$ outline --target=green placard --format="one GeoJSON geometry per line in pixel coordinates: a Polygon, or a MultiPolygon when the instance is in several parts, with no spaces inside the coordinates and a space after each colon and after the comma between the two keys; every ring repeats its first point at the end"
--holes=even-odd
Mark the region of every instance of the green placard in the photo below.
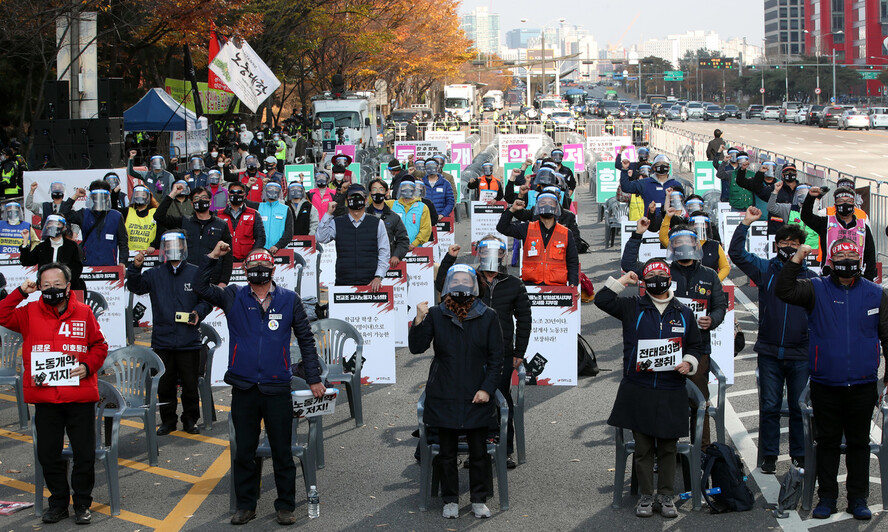
{"type": "Polygon", "coordinates": [[[694,161],[694,190],[696,194],[702,195],[712,190],[721,191],[721,185],[720,181],[716,176],[716,171],[711,161],[694,161]]]}
{"type": "MultiPolygon", "coordinates": [[[[518,162],[513,162],[509,163],[504,163],[503,168],[504,166],[504,182],[508,181],[508,177],[511,175],[511,171],[520,167],[524,163],[518,162]]],[[[524,173],[525,177],[532,175],[532,167],[528,166],[524,173]]]]}
{"type": "Polygon", "coordinates": [[[600,161],[596,163],[596,202],[603,203],[608,199],[615,196],[619,185],[619,174],[614,166],[613,162],[600,161]]]}
{"type": "Polygon", "coordinates": [[[288,184],[294,182],[301,182],[307,190],[314,188],[314,166],[311,164],[299,164],[297,165],[285,165],[284,172],[286,181],[288,184]]]}
{"type": "Polygon", "coordinates": [[[460,165],[455,163],[448,163],[444,165],[443,171],[449,173],[453,176],[454,182],[457,186],[456,185],[457,190],[455,192],[456,197],[455,202],[458,203],[461,201],[461,171],[460,165]]]}
{"type": "Polygon", "coordinates": [[[349,165],[348,170],[350,170],[353,174],[352,178],[352,182],[360,184],[361,182],[361,168],[359,163],[354,162],[349,165]]]}

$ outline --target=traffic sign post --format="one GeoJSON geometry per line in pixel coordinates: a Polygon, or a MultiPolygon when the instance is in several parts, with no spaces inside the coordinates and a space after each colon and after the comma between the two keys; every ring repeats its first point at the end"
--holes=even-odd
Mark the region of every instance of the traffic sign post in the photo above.
{"type": "Polygon", "coordinates": [[[664,71],[664,81],[683,81],[684,79],[683,75],[683,71],[664,71]]]}
{"type": "Polygon", "coordinates": [[[762,94],[766,93],[765,92],[765,88],[763,87],[759,89],[759,92],[762,94]]]}
{"type": "Polygon", "coordinates": [[[814,92],[819,95],[820,93],[821,95],[821,90],[818,86],[817,88],[815,88],[814,92]]]}

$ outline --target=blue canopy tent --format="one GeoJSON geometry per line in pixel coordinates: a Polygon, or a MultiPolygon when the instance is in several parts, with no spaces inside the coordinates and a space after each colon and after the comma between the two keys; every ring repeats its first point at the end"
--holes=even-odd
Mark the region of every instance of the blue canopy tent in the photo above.
{"type": "Polygon", "coordinates": [[[187,108],[160,88],[153,88],[133,106],[124,112],[124,129],[129,132],[156,132],[160,133],[181,132],[170,134],[170,148],[175,147],[179,153],[171,153],[171,156],[195,153],[201,153],[207,150],[208,124],[206,117],[198,118],[195,113],[187,108]]]}

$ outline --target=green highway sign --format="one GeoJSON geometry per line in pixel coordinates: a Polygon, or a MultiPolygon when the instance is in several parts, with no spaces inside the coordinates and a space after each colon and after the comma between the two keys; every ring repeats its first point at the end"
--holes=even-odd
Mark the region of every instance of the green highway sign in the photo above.
{"type": "Polygon", "coordinates": [[[664,81],[683,81],[683,71],[664,71],[664,81]]]}
{"type": "Polygon", "coordinates": [[[879,72],[877,71],[859,71],[860,76],[865,80],[873,80],[878,78],[879,72]]]}

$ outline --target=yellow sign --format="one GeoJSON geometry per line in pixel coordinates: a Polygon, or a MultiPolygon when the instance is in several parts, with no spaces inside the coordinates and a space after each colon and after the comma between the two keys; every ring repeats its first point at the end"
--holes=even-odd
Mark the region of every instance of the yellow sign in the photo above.
{"type": "MultiPolygon", "coordinates": [[[[203,82],[198,82],[198,89],[205,115],[213,115],[224,114],[227,112],[232,100],[236,99],[236,96],[232,93],[216,89],[210,89],[207,83],[203,82]]],[[[174,98],[177,102],[181,102],[183,98],[186,98],[184,106],[189,110],[194,111],[194,103],[193,94],[189,93],[191,86],[188,81],[170,78],[166,78],[164,90],[174,98]]],[[[239,112],[240,101],[235,106],[234,112],[239,112]]]]}

